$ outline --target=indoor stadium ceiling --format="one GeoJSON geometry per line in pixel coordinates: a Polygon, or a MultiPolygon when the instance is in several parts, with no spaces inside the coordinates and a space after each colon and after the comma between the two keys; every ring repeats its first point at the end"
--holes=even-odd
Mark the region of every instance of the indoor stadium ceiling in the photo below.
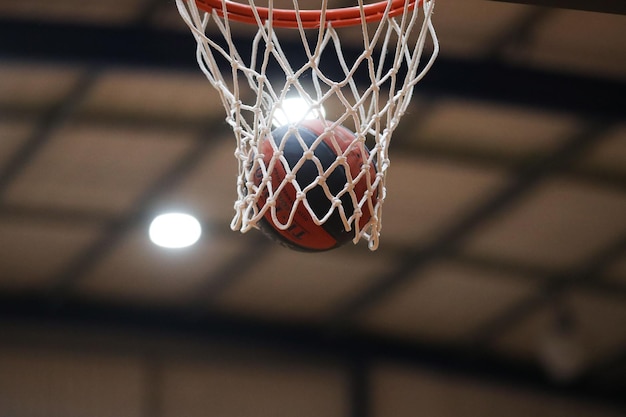
{"type": "Polygon", "coordinates": [[[0,0],[0,344],[25,337],[21,329],[53,323],[189,334],[280,346],[312,353],[352,352],[364,361],[379,357],[542,388],[567,396],[584,397],[624,409],[626,396],[626,6],[620,1],[537,1],[437,0],[434,21],[442,50],[436,64],[417,88],[410,108],[393,137],[380,248],[372,253],[364,243],[316,254],[294,252],[273,243],[256,230],[246,234],[231,231],[236,173],[235,142],[216,93],[196,66],[194,41],[171,0],[120,0],[94,1],[0,0]],[[147,228],[154,215],[175,208],[200,217],[204,232],[197,245],[172,252],[155,246],[148,239],[147,228]],[[570,337],[580,352],[560,366],[545,355],[545,343],[558,336],[570,337]]]}

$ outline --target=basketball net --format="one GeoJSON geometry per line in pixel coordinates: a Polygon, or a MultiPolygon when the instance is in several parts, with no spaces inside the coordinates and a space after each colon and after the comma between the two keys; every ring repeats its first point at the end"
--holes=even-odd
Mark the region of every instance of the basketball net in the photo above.
{"type": "MultiPolygon", "coordinates": [[[[385,180],[390,163],[388,153],[391,137],[410,102],[414,88],[432,66],[439,50],[438,43],[431,19],[435,1],[387,0],[375,17],[362,0],[350,10],[357,12],[350,21],[334,20],[332,13],[348,9],[330,9],[327,0],[320,0],[320,12],[312,25],[310,10],[301,10],[297,0],[290,1],[290,14],[285,18],[285,9],[274,9],[274,0],[262,0],[218,1],[219,7],[208,7],[205,0],[176,0],[178,10],[197,42],[196,58],[201,69],[220,96],[237,141],[235,155],[238,162],[237,198],[231,229],[246,232],[255,227],[269,209],[276,227],[288,230],[299,204],[306,207],[315,223],[321,226],[337,209],[346,230],[355,230],[353,243],[365,238],[371,251],[377,249],[382,225],[382,207],[386,195],[385,180]],[[295,178],[300,163],[288,170],[284,180],[295,187],[298,198],[287,221],[280,222],[276,215],[275,198],[281,187],[275,188],[269,178],[271,171],[265,164],[258,145],[279,125],[294,125],[306,117],[329,120],[329,129],[342,125],[355,132],[354,145],[337,157],[337,163],[324,171],[318,162],[319,174],[311,184],[298,184],[295,178]],[[364,144],[370,149],[369,162],[376,166],[376,175],[372,176],[366,163],[358,176],[349,175],[346,185],[337,195],[331,195],[324,181],[335,167],[345,163],[347,152],[364,144]],[[331,203],[327,214],[314,213],[307,201],[307,190],[322,186],[331,203]],[[306,110],[298,116],[289,116],[288,111],[294,106],[293,97],[305,104],[306,110]],[[367,182],[367,191],[361,197],[355,194],[353,186],[364,178],[367,182]],[[347,193],[353,201],[353,210],[345,212],[340,200],[347,193]],[[233,5],[249,11],[250,15],[243,20],[233,9],[233,5]],[[359,221],[364,210],[372,215],[365,226],[359,221]],[[263,192],[267,198],[261,207],[258,203],[263,192]],[[264,176],[260,182],[253,177],[260,172],[264,176]]],[[[302,162],[315,156],[303,149],[302,162]]],[[[280,145],[274,159],[281,160],[280,145]]],[[[313,151],[319,140],[308,149],[313,151]]]]}

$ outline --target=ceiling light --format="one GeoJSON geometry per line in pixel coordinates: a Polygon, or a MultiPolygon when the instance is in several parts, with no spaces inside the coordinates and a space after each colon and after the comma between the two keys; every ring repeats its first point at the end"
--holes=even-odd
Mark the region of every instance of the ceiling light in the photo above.
{"type": "Polygon", "coordinates": [[[182,213],[167,213],[157,216],[152,222],[149,229],[149,235],[152,242],[159,246],[167,248],[181,248],[191,246],[199,240],[201,233],[201,226],[198,220],[194,217],[188,214],[182,213]]]}

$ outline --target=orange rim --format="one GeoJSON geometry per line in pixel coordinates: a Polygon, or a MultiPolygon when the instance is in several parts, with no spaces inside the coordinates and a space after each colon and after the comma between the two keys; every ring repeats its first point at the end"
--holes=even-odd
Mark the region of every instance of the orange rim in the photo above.
{"type": "MultiPolygon", "coordinates": [[[[303,28],[320,28],[321,10],[301,10],[297,14],[295,10],[283,9],[273,9],[272,25],[276,27],[295,28],[299,27],[297,16],[299,14],[303,28]]],[[[326,10],[325,19],[326,24],[332,23],[332,27],[340,27],[360,25],[362,22],[361,9],[360,5],[351,7],[326,10]]],[[[251,24],[258,24],[251,6],[226,0],[225,3],[228,19],[251,24]]],[[[385,0],[375,3],[363,6],[363,14],[367,23],[375,22],[381,20],[390,2],[385,0]]],[[[394,17],[404,13],[406,3],[409,11],[417,5],[424,0],[392,0],[389,9],[389,17],[394,17]]],[[[199,8],[208,12],[215,10],[220,17],[224,17],[223,0],[195,0],[199,8]]],[[[262,23],[269,19],[269,9],[264,7],[255,7],[262,23]]]]}

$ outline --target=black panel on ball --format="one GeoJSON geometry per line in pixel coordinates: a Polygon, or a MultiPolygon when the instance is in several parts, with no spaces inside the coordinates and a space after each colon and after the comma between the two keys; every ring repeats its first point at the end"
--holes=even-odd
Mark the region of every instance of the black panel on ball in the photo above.
{"type": "MultiPolygon", "coordinates": [[[[289,126],[283,126],[276,129],[271,133],[278,147],[284,137],[285,143],[283,154],[290,168],[294,167],[305,152],[295,133],[288,134],[289,126]]],[[[321,227],[338,242],[336,247],[354,238],[354,229],[350,231],[345,230],[338,207],[336,208],[328,219],[321,227]]],[[[332,204],[324,191],[323,187],[319,185],[307,192],[307,200],[316,216],[320,218],[326,215],[332,204]]],[[[314,181],[320,174],[314,161],[306,160],[296,173],[296,180],[302,189],[314,181]]],[[[344,166],[339,165],[326,177],[326,183],[332,195],[335,196],[345,187],[347,180],[344,166]]],[[[314,156],[318,158],[324,170],[328,169],[336,160],[337,155],[332,148],[322,141],[317,146],[314,151],[314,156]]],[[[298,132],[305,145],[309,148],[318,138],[318,134],[300,126],[298,132]]],[[[353,204],[349,194],[345,194],[340,198],[347,217],[351,217],[353,210],[353,204]]]]}

